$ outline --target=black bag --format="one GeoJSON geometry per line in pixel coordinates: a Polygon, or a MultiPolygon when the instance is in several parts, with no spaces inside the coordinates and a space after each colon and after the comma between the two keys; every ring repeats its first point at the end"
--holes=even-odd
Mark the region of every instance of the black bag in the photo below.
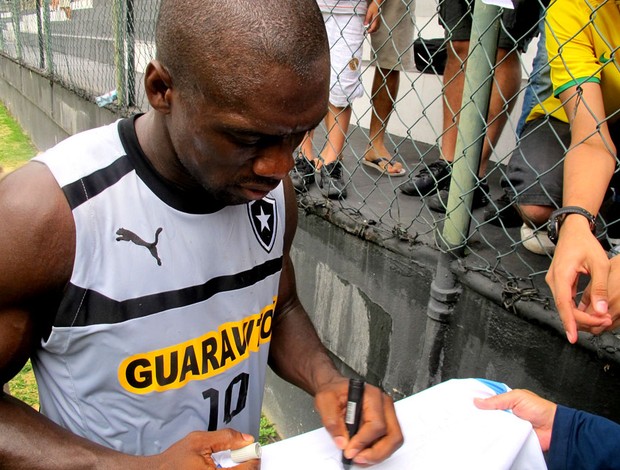
{"type": "Polygon", "coordinates": [[[443,75],[447,58],[447,53],[446,48],[447,40],[443,38],[426,39],[419,37],[414,41],[414,59],[416,67],[419,72],[439,75],[443,75]]]}

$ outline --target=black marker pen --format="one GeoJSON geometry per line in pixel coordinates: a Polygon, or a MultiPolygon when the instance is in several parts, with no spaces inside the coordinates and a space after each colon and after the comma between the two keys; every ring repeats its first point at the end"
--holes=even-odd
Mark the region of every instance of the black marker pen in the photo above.
{"type": "MultiPolygon", "coordinates": [[[[350,379],[348,393],[347,406],[345,420],[349,435],[349,439],[353,437],[357,432],[360,426],[364,388],[364,381],[357,379],[350,379]]],[[[345,469],[349,469],[352,464],[352,459],[345,458],[343,452],[342,462],[345,469]]]]}

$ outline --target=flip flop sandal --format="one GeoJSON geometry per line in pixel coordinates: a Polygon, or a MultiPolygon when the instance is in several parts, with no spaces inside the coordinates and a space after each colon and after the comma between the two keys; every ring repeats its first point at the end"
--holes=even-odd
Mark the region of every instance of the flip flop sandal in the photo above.
{"type": "Polygon", "coordinates": [[[371,167],[390,177],[398,177],[406,175],[406,171],[403,167],[399,172],[389,172],[387,166],[392,164],[390,160],[384,157],[380,157],[373,160],[368,160],[364,158],[362,159],[362,163],[367,166],[371,167]],[[380,163],[384,163],[383,167],[380,163]]]}

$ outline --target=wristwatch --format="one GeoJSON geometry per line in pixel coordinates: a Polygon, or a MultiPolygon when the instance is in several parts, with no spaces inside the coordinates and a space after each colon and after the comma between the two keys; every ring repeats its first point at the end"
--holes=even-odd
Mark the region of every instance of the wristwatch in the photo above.
{"type": "Polygon", "coordinates": [[[567,206],[554,211],[550,217],[547,230],[548,238],[555,244],[557,244],[561,225],[567,215],[572,214],[578,214],[588,219],[590,226],[590,230],[594,236],[596,232],[596,218],[589,211],[577,206],[567,206]]]}

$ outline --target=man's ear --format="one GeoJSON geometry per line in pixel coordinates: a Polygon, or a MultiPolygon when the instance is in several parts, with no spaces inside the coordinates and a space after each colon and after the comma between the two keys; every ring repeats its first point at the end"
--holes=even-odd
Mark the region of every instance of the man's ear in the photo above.
{"type": "Polygon", "coordinates": [[[170,112],[172,92],[172,79],[166,67],[157,60],[152,60],[147,66],[145,73],[144,79],[146,96],[151,106],[156,110],[165,114],[170,112]]]}

